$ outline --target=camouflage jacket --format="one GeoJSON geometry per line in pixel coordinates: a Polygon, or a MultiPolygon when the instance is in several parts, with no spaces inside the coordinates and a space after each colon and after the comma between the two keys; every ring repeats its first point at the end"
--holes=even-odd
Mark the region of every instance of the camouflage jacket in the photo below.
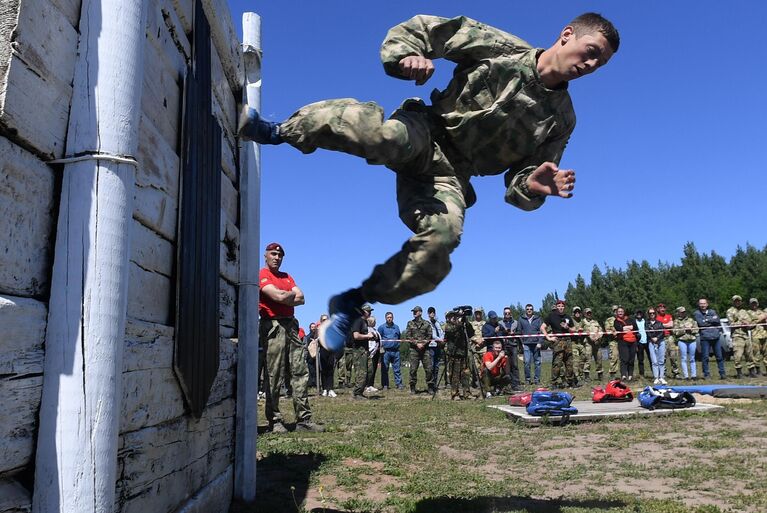
{"type": "Polygon", "coordinates": [[[575,334],[574,334],[572,338],[572,342],[578,344],[585,344],[587,340],[587,336],[584,333],[587,331],[585,325],[586,320],[582,318],[579,320],[572,319],[574,324],[572,329],[575,334]]]}
{"type": "Polygon", "coordinates": [[[486,321],[481,321],[471,320],[470,324],[474,332],[471,338],[470,350],[475,353],[482,354],[486,352],[486,345],[482,336],[482,328],[486,321]]]}
{"type": "Polygon", "coordinates": [[[453,357],[466,357],[469,345],[467,337],[470,338],[474,335],[474,329],[470,323],[461,324],[457,324],[447,321],[445,325],[444,335],[445,339],[445,350],[447,355],[453,357]]]}
{"type": "Polygon", "coordinates": [[[602,332],[601,328],[599,324],[596,320],[589,320],[587,319],[583,321],[583,330],[587,333],[586,340],[595,343],[599,341],[602,337],[601,331],[602,332]]]}
{"type": "Polygon", "coordinates": [[[729,321],[733,338],[747,338],[750,330],[751,316],[746,309],[739,309],[733,306],[727,310],[726,314],[729,321]]]}
{"type": "Polygon", "coordinates": [[[440,118],[450,142],[470,164],[472,175],[497,175],[508,169],[505,178],[507,202],[525,210],[533,210],[543,205],[544,197],[529,197],[519,187],[535,168],[547,160],[559,164],[567,142],[575,126],[575,115],[566,83],[557,89],[548,89],[542,82],[537,69],[537,59],[543,49],[534,47],[518,37],[463,16],[450,19],[435,16],[419,15],[390,29],[382,45],[380,53],[386,74],[402,79],[399,61],[408,56],[421,56],[431,59],[444,58],[457,64],[450,82],[443,91],[434,90],[431,95],[431,111],[440,118]]]}
{"type": "Polygon", "coordinates": [[[676,318],[674,319],[674,323],[672,331],[677,340],[689,342],[695,340],[699,330],[697,323],[692,317],[685,317],[684,319],[676,318]]]}
{"type": "MultiPolygon", "coordinates": [[[[748,310],[751,320],[752,324],[760,324],[766,321],[761,319],[765,315],[765,311],[761,309],[754,310],[748,310]]],[[[752,331],[752,339],[763,339],[767,338],[767,329],[765,329],[765,326],[756,326],[752,331]]]]}
{"type": "Polygon", "coordinates": [[[403,334],[403,339],[409,340],[410,346],[412,348],[416,348],[416,341],[421,342],[427,342],[432,339],[432,325],[426,320],[422,318],[418,320],[415,319],[408,321],[405,332],[403,334]]]}
{"type": "MultiPolygon", "coordinates": [[[[610,333],[614,333],[615,331],[614,322],[615,324],[615,316],[611,316],[606,319],[604,326],[605,332],[610,333]]],[[[611,334],[607,334],[604,340],[611,341],[615,340],[615,336],[611,334]]]]}

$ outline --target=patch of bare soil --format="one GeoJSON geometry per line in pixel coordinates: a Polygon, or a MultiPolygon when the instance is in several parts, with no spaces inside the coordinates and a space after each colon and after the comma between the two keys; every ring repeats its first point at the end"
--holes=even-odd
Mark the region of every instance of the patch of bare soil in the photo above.
{"type": "Polygon", "coordinates": [[[386,490],[391,487],[397,487],[399,483],[397,478],[383,473],[384,464],[377,462],[366,462],[356,459],[348,458],[343,461],[343,465],[348,469],[354,469],[357,473],[358,477],[363,481],[358,490],[350,491],[337,485],[337,476],[332,474],[324,475],[320,477],[318,486],[310,486],[307,491],[304,508],[310,511],[316,508],[329,508],[336,507],[345,500],[357,497],[363,498],[379,503],[385,501],[389,494],[386,490]]]}

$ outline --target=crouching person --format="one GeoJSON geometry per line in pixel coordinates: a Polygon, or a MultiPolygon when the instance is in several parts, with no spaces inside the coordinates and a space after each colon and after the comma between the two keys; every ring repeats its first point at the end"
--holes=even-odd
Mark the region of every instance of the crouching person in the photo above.
{"type": "Polygon", "coordinates": [[[482,378],[485,386],[486,398],[492,395],[491,391],[498,394],[511,384],[511,378],[505,371],[507,364],[507,358],[505,353],[502,348],[502,341],[495,341],[492,346],[492,350],[484,354],[483,361],[482,378]]]}

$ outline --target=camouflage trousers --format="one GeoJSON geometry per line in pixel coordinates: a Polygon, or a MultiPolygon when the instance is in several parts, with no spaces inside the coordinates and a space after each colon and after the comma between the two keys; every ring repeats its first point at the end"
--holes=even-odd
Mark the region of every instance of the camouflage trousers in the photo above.
{"type": "Polygon", "coordinates": [[[363,346],[351,349],[351,357],[354,374],[354,386],[353,395],[363,395],[366,386],[368,373],[369,354],[367,348],[363,346]]]}
{"type": "Polygon", "coordinates": [[[752,338],[752,350],[754,363],[757,368],[761,365],[764,365],[765,371],[767,373],[767,338],[752,338]]]}
{"type": "Polygon", "coordinates": [[[297,422],[310,420],[311,414],[308,398],[308,382],[309,376],[306,361],[306,349],[298,337],[298,323],[293,317],[283,319],[261,319],[259,329],[261,338],[266,341],[266,364],[267,378],[264,389],[266,395],[265,410],[265,415],[270,424],[283,421],[279,406],[281,389],[287,378],[292,388],[292,398],[297,422]]]}
{"type": "Polygon", "coordinates": [[[609,367],[608,369],[610,374],[614,374],[618,372],[620,360],[619,356],[618,345],[618,340],[609,340],[609,367]]]}
{"type": "Polygon", "coordinates": [[[679,357],[679,352],[678,345],[675,341],[674,337],[669,337],[666,342],[666,362],[671,371],[673,377],[677,378],[680,374],[679,357]]]}
{"type": "Polygon", "coordinates": [[[414,234],[395,255],[376,267],[362,285],[363,296],[370,302],[396,304],[432,290],[447,276],[451,268],[449,256],[460,242],[467,203],[465,198],[472,194],[468,180],[471,167],[449,144],[421,101],[409,100],[386,121],[381,107],[371,102],[362,102],[352,99],[337,99],[314,103],[300,109],[281,125],[280,133],[284,140],[304,153],[310,153],[319,148],[342,152],[361,157],[371,164],[384,165],[397,173],[397,198],[400,219],[414,234]]]}
{"type": "Polygon", "coordinates": [[[462,356],[447,356],[447,367],[450,380],[450,384],[452,392],[452,397],[458,396],[463,398],[471,394],[470,386],[471,382],[471,374],[466,357],[462,356]]]}
{"type": "Polygon", "coordinates": [[[335,362],[338,381],[338,387],[341,388],[347,385],[347,380],[346,363],[345,352],[338,357],[337,357],[335,362]]]}
{"type": "Polygon", "coordinates": [[[573,363],[574,375],[579,380],[583,379],[585,373],[587,373],[589,368],[590,354],[588,346],[585,342],[574,342],[572,345],[573,363]]]}
{"type": "Polygon", "coordinates": [[[592,359],[595,363],[597,376],[601,377],[603,373],[602,352],[601,343],[599,342],[588,341],[586,348],[587,353],[584,365],[584,372],[589,375],[590,371],[590,363],[592,359]]]}
{"type": "MultiPolygon", "coordinates": [[[[484,367],[483,360],[484,355],[486,351],[478,351],[470,350],[468,354],[469,354],[469,358],[468,365],[473,365],[474,371],[470,367],[470,372],[472,375],[472,381],[475,381],[475,375],[478,381],[483,372],[484,367]]],[[[478,388],[480,386],[480,382],[474,383],[478,388]]]]}
{"type": "Polygon", "coordinates": [[[573,351],[571,342],[558,341],[553,344],[552,371],[551,381],[552,385],[576,384],[576,380],[573,365],[573,351]]]}
{"type": "Polygon", "coordinates": [[[410,387],[415,387],[417,383],[417,372],[419,367],[422,363],[424,369],[427,386],[430,390],[433,386],[432,365],[431,353],[426,348],[419,350],[411,347],[409,356],[410,360],[410,379],[409,383],[410,387]]]}
{"type": "Polygon", "coordinates": [[[746,363],[747,368],[755,368],[754,358],[752,352],[752,345],[749,339],[742,336],[733,336],[732,340],[733,346],[733,351],[734,369],[743,369],[743,363],[746,363]]]}

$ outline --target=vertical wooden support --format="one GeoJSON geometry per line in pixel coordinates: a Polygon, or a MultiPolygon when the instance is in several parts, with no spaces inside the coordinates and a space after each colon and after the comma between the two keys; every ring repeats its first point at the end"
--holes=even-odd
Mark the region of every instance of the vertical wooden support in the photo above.
{"type": "MultiPolygon", "coordinates": [[[[235,458],[235,484],[234,495],[236,499],[246,503],[256,501],[256,468],[258,368],[258,333],[258,303],[259,295],[258,276],[261,259],[259,244],[260,148],[253,142],[241,142],[240,153],[240,216],[241,220],[240,237],[239,335],[238,344],[236,435],[235,458]]],[[[254,13],[243,13],[243,46],[246,80],[243,96],[243,103],[260,111],[261,60],[260,17],[254,13]]]]}
{"type": "Polygon", "coordinates": [[[36,459],[33,511],[39,513],[65,512],[70,513],[112,512],[115,496],[122,360],[125,336],[129,243],[135,170],[131,156],[136,154],[142,87],[145,32],[145,2],[126,2],[122,0],[83,0],[79,28],[80,33],[67,140],[66,156],[81,156],[86,160],[65,164],[61,195],[46,338],[45,368],[36,459]]]}

